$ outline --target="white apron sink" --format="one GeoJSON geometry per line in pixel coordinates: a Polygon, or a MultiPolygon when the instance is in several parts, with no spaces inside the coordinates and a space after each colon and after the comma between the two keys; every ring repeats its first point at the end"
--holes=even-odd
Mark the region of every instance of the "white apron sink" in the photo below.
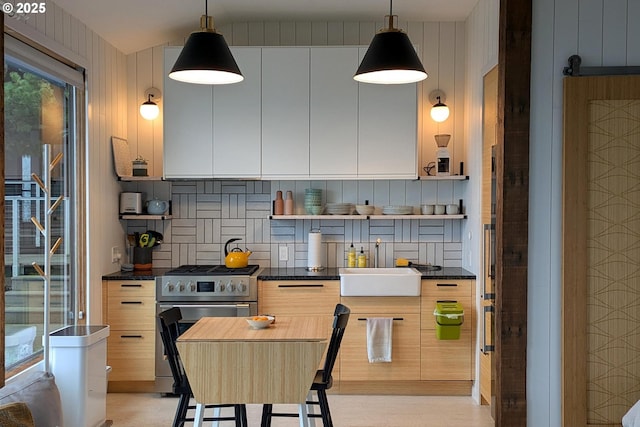
{"type": "Polygon", "coordinates": [[[421,282],[421,273],[413,268],[402,267],[400,268],[340,268],[339,272],[341,284],[341,296],[420,296],[421,282]]]}

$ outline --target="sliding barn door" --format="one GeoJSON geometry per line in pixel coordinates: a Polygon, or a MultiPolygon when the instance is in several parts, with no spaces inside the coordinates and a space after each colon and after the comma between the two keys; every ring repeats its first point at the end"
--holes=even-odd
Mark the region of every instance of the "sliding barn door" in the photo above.
{"type": "Polygon", "coordinates": [[[564,81],[563,220],[563,361],[562,409],[564,426],[620,426],[622,416],[640,397],[640,76],[609,76],[605,77],[567,77],[564,81]]]}

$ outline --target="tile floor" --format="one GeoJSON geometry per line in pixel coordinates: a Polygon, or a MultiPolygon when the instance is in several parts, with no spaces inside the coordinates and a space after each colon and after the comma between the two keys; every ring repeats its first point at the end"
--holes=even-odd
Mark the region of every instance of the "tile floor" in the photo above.
{"type": "MultiPolygon", "coordinates": [[[[479,406],[469,397],[415,396],[371,396],[349,395],[329,395],[333,421],[336,427],[447,427],[451,426],[478,427],[494,427],[488,406],[479,406]]],[[[112,420],[114,427],[156,427],[171,426],[177,401],[175,397],[163,397],[158,394],[108,393],[107,398],[107,419],[112,420]]],[[[248,420],[251,427],[260,425],[261,405],[247,405],[248,420]]],[[[278,418],[273,421],[273,427],[294,427],[299,425],[296,418],[278,418]]],[[[234,425],[228,422],[219,424],[222,427],[234,425]]],[[[321,420],[316,420],[316,426],[321,427],[321,420]]],[[[288,409],[278,406],[279,409],[288,409]]],[[[291,406],[294,411],[297,407],[291,406]]]]}

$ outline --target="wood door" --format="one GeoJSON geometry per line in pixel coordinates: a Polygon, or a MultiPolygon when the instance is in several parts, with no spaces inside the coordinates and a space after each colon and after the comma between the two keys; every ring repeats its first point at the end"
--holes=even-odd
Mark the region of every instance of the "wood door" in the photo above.
{"type": "Polygon", "coordinates": [[[564,426],[619,426],[622,416],[640,397],[638,350],[640,346],[640,300],[638,292],[640,288],[640,173],[640,76],[608,76],[604,77],[569,77],[564,80],[563,225],[563,295],[562,306],[563,350],[562,416],[564,426]]]}

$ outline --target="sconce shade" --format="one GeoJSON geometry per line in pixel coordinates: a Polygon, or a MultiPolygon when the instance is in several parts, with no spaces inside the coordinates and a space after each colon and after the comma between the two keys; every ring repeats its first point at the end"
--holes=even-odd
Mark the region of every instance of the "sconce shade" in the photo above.
{"type": "Polygon", "coordinates": [[[198,31],[191,34],[169,74],[170,78],[179,81],[198,84],[228,84],[240,82],[244,79],[234,58],[223,36],[215,31],[198,31]]]}
{"type": "Polygon", "coordinates": [[[378,84],[401,84],[418,82],[427,78],[427,74],[417,54],[406,33],[393,28],[382,30],[375,35],[354,77],[355,81],[378,84]]]}
{"type": "Polygon", "coordinates": [[[150,99],[154,95],[148,94],[148,100],[141,104],[139,111],[142,117],[147,120],[153,120],[157,118],[159,114],[159,108],[157,104],[150,99]]]}
{"type": "Polygon", "coordinates": [[[449,109],[447,105],[441,102],[439,95],[437,98],[438,102],[431,108],[430,114],[433,120],[439,123],[444,121],[448,118],[450,113],[449,109]]]}

